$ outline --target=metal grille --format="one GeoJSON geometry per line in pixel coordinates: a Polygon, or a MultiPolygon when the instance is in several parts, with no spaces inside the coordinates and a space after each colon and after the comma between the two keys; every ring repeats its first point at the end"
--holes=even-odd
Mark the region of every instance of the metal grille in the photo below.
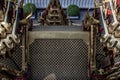
{"type": "MultiPolygon", "coordinates": [[[[97,64],[96,64],[98,69],[99,67],[100,69],[100,65],[101,66],[99,61],[104,58],[105,58],[105,53],[102,48],[102,45],[99,40],[100,39],[96,40],[96,58],[97,64]]],[[[115,63],[119,62],[120,60],[120,56],[119,56],[115,58],[114,59],[115,63]]]]}
{"type": "Polygon", "coordinates": [[[8,58],[4,59],[0,59],[0,63],[2,63],[8,66],[13,69],[17,69],[17,71],[19,66],[19,70],[20,68],[21,70],[22,57],[21,58],[22,54],[21,52],[22,50],[20,47],[20,45],[17,45],[14,50],[16,51],[13,53],[13,54],[11,58],[13,59],[11,60],[11,59],[8,58]],[[16,63],[18,66],[18,67],[17,67],[12,60],[16,61],[16,63]]]}
{"type": "MultiPolygon", "coordinates": [[[[42,80],[47,76],[53,74],[57,77],[56,78],[55,80],[88,80],[88,47],[86,43],[83,40],[77,39],[78,40],[74,39],[36,39],[30,46],[29,53],[30,51],[30,80],[42,80]]],[[[52,79],[48,79],[46,80],[50,80],[52,79]]]]}
{"type": "Polygon", "coordinates": [[[99,69],[101,65],[100,64],[101,59],[105,58],[105,53],[102,48],[102,44],[101,44],[99,39],[97,37],[96,44],[96,67],[99,69]]]}

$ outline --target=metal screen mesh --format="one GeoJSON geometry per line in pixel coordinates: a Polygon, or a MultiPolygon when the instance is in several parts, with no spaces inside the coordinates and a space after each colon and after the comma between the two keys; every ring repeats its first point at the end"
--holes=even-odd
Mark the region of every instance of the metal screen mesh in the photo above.
{"type": "MultiPolygon", "coordinates": [[[[47,76],[51,74],[54,74],[56,76],[56,80],[88,80],[88,47],[86,43],[82,40],[70,39],[36,39],[30,46],[30,76],[30,80],[42,80],[47,76]]],[[[50,80],[52,79],[47,79],[50,80]]]]}
{"type": "Polygon", "coordinates": [[[101,44],[99,39],[97,37],[96,40],[97,38],[96,43],[96,67],[99,69],[101,67],[100,63],[101,59],[105,58],[105,53],[102,48],[102,44],[101,44]]]}
{"type": "Polygon", "coordinates": [[[20,45],[17,45],[14,49],[15,52],[12,53],[12,56],[11,59],[10,58],[6,58],[6,59],[0,59],[0,63],[2,63],[10,67],[10,68],[12,68],[12,69],[17,69],[18,70],[18,69],[21,69],[21,64],[22,64],[22,48],[20,47],[20,45]],[[15,65],[16,62],[17,66],[15,65]],[[13,61],[15,61],[15,63],[13,61]],[[19,66],[17,67],[17,66],[19,66]],[[11,59],[12,59],[12,60],[11,59]],[[19,67],[19,68],[18,67],[19,67]]]}
{"type": "MultiPolygon", "coordinates": [[[[42,80],[47,76],[51,74],[54,74],[56,76],[56,80],[88,80],[88,46],[83,40],[79,39],[38,39],[40,40],[35,40],[30,46],[29,50],[30,54],[30,79],[28,80],[42,80]]],[[[22,56],[21,50],[22,52],[20,45],[19,45],[15,47],[15,54],[13,54],[12,59],[17,63],[20,68],[21,66],[21,54],[22,56]]],[[[0,59],[0,63],[3,63],[14,69],[18,69],[14,63],[9,59],[0,59]]],[[[47,79],[50,80],[54,80],[52,79],[47,79]]]]}
{"type": "MultiPolygon", "coordinates": [[[[99,69],[101,65],[100,64],[100,59],[101,61],[104,57],[105,59],[105,51],[104,53],[102,46],[102,42],[101,44],[99,39],[97,39],[96,42],[96,55],[97,67],[99,69]]],[[[119,62],[120,60],[120,56],[118,56],[114,58],[115,63],[119,62]]]]}

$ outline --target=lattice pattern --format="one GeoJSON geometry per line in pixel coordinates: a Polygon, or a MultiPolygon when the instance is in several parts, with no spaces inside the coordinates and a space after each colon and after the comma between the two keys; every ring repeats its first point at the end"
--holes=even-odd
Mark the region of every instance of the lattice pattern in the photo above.
{"type": "MultiPolygon", "coordinates": [[[[52,40],[35,40],[30,46],[30,80],[41,80],[46,77],[50,74],[54,73],[57,79],[58,80],[88,80],[88,54],[87,56],[88,50],[86,43],[82,40],[56,40],[50,39],[52,40]]],[[[13,58],[19,66],[20,68],[21,66],[21,49],[19,44],[15,49],[15,53],[17,54],[13,54],[13,58]]],[[[0,62],[5,64],[12,68],[18,69],[17,68],[13,62],[9,59],[1,59],[0,62]]]]}
{"type": "Polygon", "coordinates": [[[96,65],[98,69],[100,66],[100,62],[98,62],[106,56],[104,55],[105,53],[102,49],[102,45],[97,37],[96,44],[96,58],[97,64],[96,65]]]}
{"type": "Polygon", "coordinates": [[[20,69],[22,65],[21,66],[22,62],[22,50],[21,45],[17,45],[15,48],[15,55],[14,53],[12,59],[14,59],[19,66],[20,69]]]}
{"type": "Polygon", "coordinates": [[[82,40],[63,40],[45,39],[41,39],[39,40],[35,40],[30,46],[30,63],[31,71],[30,80],[41,80],[51,74],[55,74],[57,80],[88,80],[88,53],[88,49],[86,43],[82,40]]]}
{"type": "MultiPolygon", "coordinates": [[[[15,48],[15,54],[12,55],[12,59],[16,62],[20,69],[21,67],[21,59],[22,61],[21,56],[22,53],[20,52],[22,51],[20,47],[20,45],[17,45],[15,48]]],[[[18,69],[14,63],[8,58],[4,59],[0,59],[0,63],[2,63],[9,66],[10,68],[14,69],[18,69]]]]}
{"type": "MultiPolygon", "coordinates": [[[[105,58],[105,53],[102,49],[102,45],[98,39],[96,42],[96,60],[98,61],[97,64],[97,68],[101,67],[100,66],[100,65],[99,61],[104,58],[105,58]]],[[[120,61],[120,56],[119,56],[114,59],[115,61],[115,63],[120,61]]]]}

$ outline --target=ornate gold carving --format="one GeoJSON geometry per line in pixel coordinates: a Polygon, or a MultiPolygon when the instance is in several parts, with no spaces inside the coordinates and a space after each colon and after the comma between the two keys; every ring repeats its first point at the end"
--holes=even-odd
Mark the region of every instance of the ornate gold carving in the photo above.
{"type": "Polygon", "coordinates": [[[44,25],[68,25],[69,23],[68,18],[67,20],[67,15],[66,15],[61,7],[59,0],[50,0],[50,2],[48,6],[44,12],[43,13],[41,17],[40,15],[40,22],[44,25]]]}

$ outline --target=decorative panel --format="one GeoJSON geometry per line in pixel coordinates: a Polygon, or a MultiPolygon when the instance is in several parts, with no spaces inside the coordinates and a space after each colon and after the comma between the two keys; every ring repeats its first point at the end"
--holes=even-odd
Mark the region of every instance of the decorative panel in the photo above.
{"type": "Polygon", "coordinates": [[[42,80],[46,77],[52,74],[54,74],[56,76],[56,80],[88,80],[88,47],[86,43],[83,40],[79,39],[36,39],[30,46],[30,69],[31,67],[30,78],[32,80],[42,80]]]}

